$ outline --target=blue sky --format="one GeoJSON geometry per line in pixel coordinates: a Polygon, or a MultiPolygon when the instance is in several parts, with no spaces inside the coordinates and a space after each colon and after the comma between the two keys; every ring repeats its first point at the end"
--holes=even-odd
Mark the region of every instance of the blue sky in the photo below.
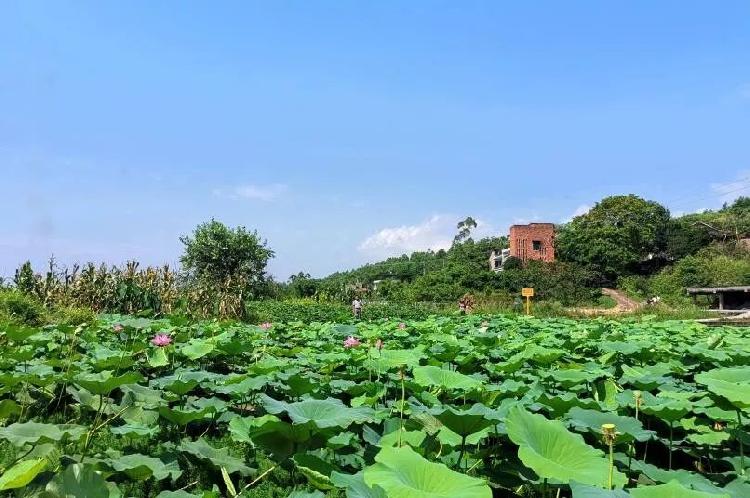
{"type": "Polygon", "coordinates": [[[577,2],[321,2],[40,2],[11,0],[0,3],[0,165],[3,215],[0,219],[0,275],[8,275],[25,258],[39,265],[52,253],[64,264],[88,260],[118,263],[131,258],[147,263],[176,263],[181,250],[178,237],[209,218],[258,229],[277,254],[270,271],[282,280],[301,269],[318,276],[393,254],[448,244],[458,220],[470,214],[481,221],[480,233],[506,233],[510,223],[533,220],[563,222],[607,194],[634,193],[662,202],[676,213],[715,207],[750,190],[750,5],[747,1],[577,2]]]}

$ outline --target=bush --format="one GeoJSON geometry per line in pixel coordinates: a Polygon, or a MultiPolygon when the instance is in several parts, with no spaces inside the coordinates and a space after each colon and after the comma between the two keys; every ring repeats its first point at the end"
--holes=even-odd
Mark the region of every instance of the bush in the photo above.
{"type": "Polygon", "coordinates": [[[0,290],[0,317],[7,321],[32,326],[40,326],[47,322],[47,314],[45,308],[35,299],[16,290],[0,290]]]}
{"type": "Polygon", "coordinates": [[[66,307],[57,310],[54,314],[54,322],[59,324],[77,326],[85,323],[90,324],[96,322],[96,314],[90,308],[76,307],[66,307]]]}

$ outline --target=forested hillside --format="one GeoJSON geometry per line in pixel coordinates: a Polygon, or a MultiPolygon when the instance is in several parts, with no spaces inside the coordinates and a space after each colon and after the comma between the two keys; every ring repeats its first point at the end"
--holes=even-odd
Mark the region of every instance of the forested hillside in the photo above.
{"type": "Polygon", "coordinates": [[[743,240],[750,231],[750,198],[741,198],[719,210],[671,217],[669,211],[658,203],[629,195],[606,197],[588,212],[557,228],[556,244],[559,261],[550,264],[531,262],[524,266],[511,260],[502,273],[489,271],[488,260],[491,251],[507,247],[508,239],[504,236],[474,240],[469,236],[456,241],[449,250],[417,252],[366,265],[317,280],[299,274],[293,278],[287,291],[299,297],[317,296],[326,299],[345,300],[358,293],[373,298],[406,302],[455,300],[467,292],[509,301],[524,286],[534,286],[542,299],[552,299],[566,306],[597,300],[599,287],[618,286],[639,297],[659,295],[673,301],[683,301],[686,286],[735,285],[750,283],[750,254],[743,240]]]}

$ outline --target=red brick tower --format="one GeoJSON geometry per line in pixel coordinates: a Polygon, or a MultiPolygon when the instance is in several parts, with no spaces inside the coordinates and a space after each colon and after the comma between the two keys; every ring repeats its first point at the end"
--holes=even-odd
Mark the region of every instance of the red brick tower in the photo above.
{"type": "Polygon", "coordinates": [[[551,262],[555,260],[554,241],[554,224],[550,223],[531,223],[527,225],[514,225],[510,227],[510,255],[514,257],[518,258],[524,262],[531,260],[538,260],[546,262],[551,262]]]}

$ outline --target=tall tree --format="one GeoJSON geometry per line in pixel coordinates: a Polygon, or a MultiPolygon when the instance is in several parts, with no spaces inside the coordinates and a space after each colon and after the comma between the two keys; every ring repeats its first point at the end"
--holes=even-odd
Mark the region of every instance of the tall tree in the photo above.
{"type": "Polygon", "coordinates": [[[604,198],[587,213],[577,217],[562,228],[556,239],[556,248],[561,259],[579,263],[599,272],[607,279],[614,280],[619,276],[637,272],[640,265],[661,256],[666,248],[666,236],[670,217],[668,209],[653,201],[648,201],[634,195],[623,195],[604,198]]]}
{"type": "Polygon", "coordinates": [[[454,238],[454,243],[460,243],[470,238],[471,230],[477,227],[477,222],[470,216],[457,223],[457,228],[458,232],[454,238]]]}
{"type": "Polygon", "coordinates": [[[203,223],[196,228],[191,236],[184,236],[179,239],[185,246],[181,261],[183,267],[191,277],[201,282],[228,291],[237,292],[246,297],[259,297],[267,277],[265,270],[269,260],[275,254],[258,235],[255,231],[251,232],[242,227],[231,228],[213,219],[209,222],[203,223]]]}

